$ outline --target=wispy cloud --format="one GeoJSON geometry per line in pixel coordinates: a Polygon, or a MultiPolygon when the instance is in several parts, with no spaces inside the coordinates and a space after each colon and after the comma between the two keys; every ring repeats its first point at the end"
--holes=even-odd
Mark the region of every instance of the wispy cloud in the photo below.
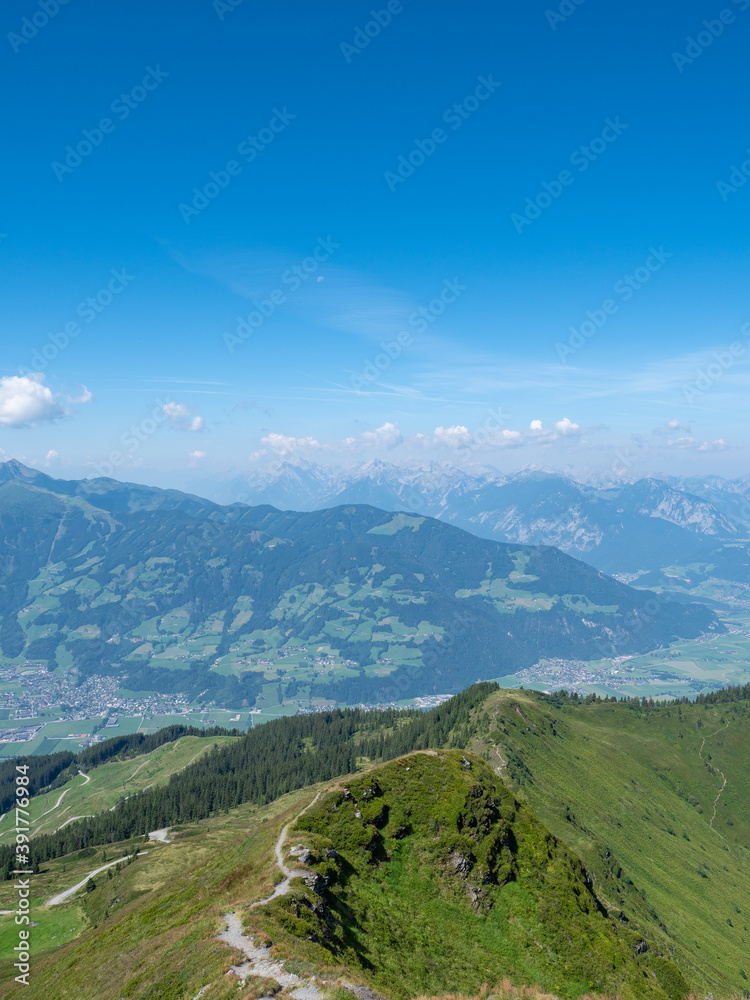
{"type": "Polygon", "coordinates": [[[420,305],[412,296],[403,291],[382,284],[366,273],[335,263],[335,258],[321,263],[319,268],[326,281],[318,282],[312,274],[306,279],[304,264],[311,249],[303,248],[298,252],[263,251],[243,249],[200,256],[182,249],[170,248],[172,258],[189,272],[212,280],[249,302],[258,303],[277,290],[285,296],[285,301],[277,307],[279,312],[290,318],[304,317],[306,323],[343,333],[374,340],[394,336],[408,327],[408,319],[420,305]]]}

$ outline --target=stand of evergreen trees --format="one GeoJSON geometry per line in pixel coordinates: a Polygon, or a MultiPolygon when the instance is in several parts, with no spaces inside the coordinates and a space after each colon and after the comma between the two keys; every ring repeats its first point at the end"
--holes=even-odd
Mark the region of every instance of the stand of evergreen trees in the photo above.
{"type": "Polygon", "coordinates": [[[221,735],[241,735],[238,729],[229,730],[222,727],[212,727],[208,728],[180,725],[172,725],[161,729],[152,734],[136,733],[113,737],[83,750],[77,755],[77,762],[80,769],[85,770],[98,766],[106,761],[114,758],[123,759],[148,753],[167,743],[175,741],[184,736],[195,736],[209,738],[221,735]]]}
{"type": "Polygon", "coordinates": [[[30,795],[49,786],[76,761],[75,753],[65,751],[36,757],[32,756],[11,758],[0,763],[0,816],[16,806],[16,769],[19,764],[28,766],[28,771],[30,795]]]}
{"type": "MultiPolygon", "coordinates": [[[[378,762],[392,759],[412,750],[447,746],[455,729],[468,729],[471,714],[499,685],[484,682],[477,684],[430,711],[366,711],[355,709],[276,719],[256,728],[230,744],[215,748],[174,776],[166,786],[148,789],[120,802],[114,810],[69,824],[59,831],[32,839],[29,861],[35,871],[47,860],[86,848],[120,841],[167,826],[193,822],[227,811],[248,801],[260,805],[273,801],[284,793],[355,771],[362,756],[378,762]]],[[[0,874],[7,879],[16,865],[13,847],[0,847],[0,874]]]]}
{"type": "Polygon", "coordinates": [[[575,704],[610,703],[625,704],[634,709],[660,709],[675,706],[696,704],[701,705],[722,704],[750,700],[750,684],[725,687],[714,691],[699,694],[693,698],[686,697],[658,699],[634,696],[630,697],[624,696],[620,698],[607,696],[603,698],[595,694],[584,695],[562,689],[545,696],[554,704],[570,703],[575,704]]]}
{"type": "Polygon", "coordinates": [[[86,771],[112,759],[123,759],[151,752],[160,746],[188,735],[209,738],[221,735],[239,736],[239,729],[230,730],[220,727],[202,728],[180,725],[171,725],[151,734],[137,733],[114,737],[80,751],[77,755],[70,751],[37,756],[32,755],[16,757],[0,763],[0,815],[8,811],[15,804],[15,787],[16,768],[19,764],[28,766],[26,774],[29,778],[29,794],[34,795],[45,790],[52,790],[64,784],[81,770],[86,771]]]}

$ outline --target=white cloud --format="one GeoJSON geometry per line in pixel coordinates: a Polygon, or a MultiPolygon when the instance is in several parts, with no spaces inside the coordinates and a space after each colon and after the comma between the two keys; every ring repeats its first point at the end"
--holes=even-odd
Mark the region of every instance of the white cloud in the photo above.
{"type": "Polygon", "coordinates": [[[54,449],[50,449],[47,454],[45,458],[45,466],[48,467],[59,458],[59,453],[54,449]]]}
{"type": "Polygon", "coordinates": [[[190,467],[196,467],[199,463],[199,462],[207,457],[207,452],[199,450],[195,450],[190,453],[189,457],[190,463],[189,461],[190,467]]]}
{"type": "Polygon", "coordinates": [[[482,450],[486,451],[520,446],[524,443],[524,436],[521,432],[505,428],[499,429],[494,429],[487,427],[480,427],[472,431],[462,425],[457,425],[452,427],[445,428],[441,426],[436,428],[431,436],[418,435],[421,444],[429,446],[449,447],[458,450],[482,450]]]}
{"type": "Polygon", "coordinates": [[[563,436],[573,436],[579,434],[581,429],[579,425],[571,420],[567,416],[555,423],[555,428],[558,433],[563,436]]]}
{"type": "Polygon", "coordinates": [[[194,414],[194,409],[189,407],[183,403],[178,403],[171,401],[164,405],[162,409],[164,414],[172,423],[177,428],[190,432],[201,432],[204,428],[204,421],[203,417],[194,414]]]}
{"type": "MultiPolygon", "coordinates": [[[[276,433],[271,433],[261,439],[261,444],[269,448],[277,454],[284,456],[300,451],[317,450],[321,447],[318,441],[310,436],[303,438],[297,438],[276,433]]],[[[262,451],[254,454],[251,458],[261,456],[264,452],[262,451]]]]}
{"type": "Polygon", "coordinates": [[[491,414],[485,423],[473,428],[460,424],[447,426],[439,425],[430,433],[415,432],[405,436],[395,422],[387,421],[375,430],[348,436],[335,445],[321,444],[313,437],[297,438],[272,432],[260,440],[261,448],[249,456],[251,462],[260,459],[270,451],[282,456],[305,451],[318,450],[329,453],[343,450],[350,453],[362,450],[389,451],[401,445],[424,449],[449,449],[458,453],[485,452],[526,447],[542,447],[564,439],[571,440],[579,438],[583,432],[579,425],[567,417],[558,420],[552,428],[545,428],[540,420],[534,420],[527,430],[519,430],[503,427],[504,415],[491,414]]]}
{"type": "Polygon", "coordinates": [[[504,429],[498,432],[491,432],[488,436],[488,443],[499,447],[512,446],[523,443],[523,435],[518,431],[504,429]]]}
{"type": "Polygon", "coordinates": [[[725,450],[730,446],[722,439],[716,439],[712,441],[701,441],[692,436],[684,436],[679,438],[666,441],[668,447],[680,449],[696,450],[702,452],[721,451],[725,450]]]}
{"type": "Polygon", "coordinates": [[[12,428],[32,427],[44,422],[52,421],[66,415],[63,407],[49,388],[43,384],[44,376],[40,374],[28,376],[5,376],[0,378],[0,426],[12,428]]]}
{"type": "Polygon", "coordinates": [[[566,417],[556,422],[553,428],[545,428],[541,420],[535,419],[531,421],[527,430],[523,431],[499,427],[497,419],[487,421],[485,425],[470,429],[462,425],[447,427],[437,426],[432,435],[416,434],[416,442],[423,447],[448,447],[459,450],[489,451],[527,446],[542,446],[550,444],[562,437],[571,438],[579,436],[582,432],[578,424],[566,417]]]}
{"type": "Polygon", "coordinates": [[[390,450],[403,443],[404,438],[396,424],[386,421],[382,426],[373,431],[366,431],[356,436],[350,436],[342,440],[342,445],[348,449],[361,447],[372,448],[383,448],[390,450]]]}
{"type": "Polygon", "coordinates": [[[377,447],[381,446],[390,449],[395,447],[402,443],[403,437],[396,424],[387,422],[372,432],[368,431],[361,434],[359,439],[365,444],[377,447]]]}
{"type": "Polygon", "coordinates": [[[468,428],[462,425],[456,425],[448,428],[441,426],[435,428],[433,436],[436,444],[455,448],[472,444],[472,436],[468,428]]]}

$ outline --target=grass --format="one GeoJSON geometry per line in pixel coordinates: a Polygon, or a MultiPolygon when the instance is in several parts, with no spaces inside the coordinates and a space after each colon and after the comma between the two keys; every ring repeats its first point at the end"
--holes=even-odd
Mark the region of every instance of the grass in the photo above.
{"type": "MultiPolygon", "coordinates": [[[[116,874],[95,876],[96,888],[52,909],[43,904],[49,897],[79,882],[104,862],[100,847],[50,862],[32,879],[33,967],[30,1000],[59,996],[59,983],[80,1000],[191,1000],[206,986],[205,1000],[262,997],[261,984],[250,980],[242,993],[226,970],[241,957],[213,939],[229,909],[243,913],[247,931],[269,933],[276,953],[336,981],[365,982],[394,1000],[454,997],[458,1000],[546,1000],[548,995],[577,1000],[589,994],[677,999],[688,991],[675,966],[696,993],[725,997],[747,990],[748,952],[747,901],[750,897],[750,814],[747,739],[750,704],[667,706],[652,710],[611,703],[555,702],[531,691],[495,692],[456,738],[463,744],[473,732],[469,770],[460,751],[416,754],[338,783],[292,828],[288,846],[306,840],[317,854],[316,870],[332,879],[325,898],[295,882],[293,895],[251,912],[248,904],[269,894],[279,875],[272,852],[279,830],[314,798],[313,788],[288,795],[263,809],[247,806],[184,828],[171,844],[143,844],[142,839],[105,847],[107,861],[140,847],[148,852],[116,874]],[[597,912],[576,856],[582,859],[609,917],[597,912]],[[327,846],[338,851],[340,862],[321,857],[327,846]],[[645,938],[649,951],[636,957],[635,944],[645,938]],[[321,901],[340,923],[328,925],[321,901]],[[466,872],[453,855],[471,861],[466,872]],[[356,820],[354,799],[365,822],[356,820]]],[[[96,768],[88,785],[77,778],[62,804],[105,803],[187,761],[199,739],[189,737],[147,756],[96,768]]],[[[0,999],[16,991],[9,956],[17,932],[12,915],[0,916],[0,999]]],[[[0,884],[0,909],[14,909],[17,902],[12,882],[0,884]]],[[[325,1000],[350,998],[332,986],[325,1000]]]]}
{"type": "Polygon", "coordinates": [[[750,704],[743,702],[723,705],[667,707],[648,712],[613,703],[555,706],[530,692],[502,692],[492,696],[481,711],[481,732],[472,744],[528,802],[547,826],[582,858],[595,877],[596,887],[612,912],[625,911],[636,926],[653,929],[694,987],[723,994],[747,989],[748,920],[750,892],[750,805],[746,793],[750,778],[747,732],[750,704]],[[713,806],[723,782],[722,772],[727,778],[712,825],[713,806]],[[628,881],[617,883],[612,873],[620,868],[628,881]],[[698,755],[704,738],[703,759],[698,755]]]}
{"type": "Polygon", "coordinates": [[[413,754],[373,770],[334,790],[297,822],[289,843],[304,842],[314,851],[314,869],[330,883],[320,899],[304,887],[248,916],[250,927],[264,929],[280,947],[317,965],[343,963],[393,1000],[410,1000],[424,992],[479,991],[484,983],[510,977],[516,985],[533,984],[564,998],[578,998],[590,992],[615,992],[624,997],[681,997],[688,987],[656,947],[641,959],[636,956],[637,934],[603,915],[588,888],[579,862],[549,834],[527,807],[518,803],[488,766],[458,750],[413,754]]]}
{"type": "MultiPolygon", "coordinates": [[[[205,1000],[225,1000],[239,996],[236,977],[224,975],[241,956],[215,940],[215,934],[223,928],[222,914],[271,892],[274,871],[273,848],[280,825],[295,815],[312,794],[308,792],[294,793],[263,809],[247,806],[183,829],[171,845],[148,845],[148,852],[111,879],[97,875],[95,890],[53,909],[40,906],[42,899],[73,884],[101,864],[99,848],[92,857],[59,859],[44,866],[47,870],[33,879],[32,920],[39,921],[39,928],[32,928],[33,967],[30,985],[23,995],[32,1000],[60,997],[60,983],[65,983],[66,995],[81,1000],[157,1000],[191,1000],[205,985],[211,985],[205,1000]],[[42,950],[52,936],[55,922],[76,919],[82,912],[84,927],[74,940],[42,950]]],[[[3,951],[0,966],[0,998],[17,993],[8,951],[3,951]]],[[[113,858],[130,845],[109,845],[106,853],[113,858]]]]}
{"type": "MultiPolygon", "coordinates": [[[[32,911],[31,918],[38,926],[29,928],[33,940],[35,952],[40,953],[60,946],[77,937],[87,925],[83,911],[78,905],[70,905],[63,908],[51,909],[43,911],[37,908],[32,911]]],[[[19,941],[18,933],[19,929],[14,920],[14,913],[0,916],[0,955],[7,956],[12,954],[13,948],[19,941]]]]}

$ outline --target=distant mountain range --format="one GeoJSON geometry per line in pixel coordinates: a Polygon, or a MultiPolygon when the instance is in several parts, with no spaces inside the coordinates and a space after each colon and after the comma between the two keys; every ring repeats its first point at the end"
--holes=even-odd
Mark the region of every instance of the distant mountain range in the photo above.
{"type": "Polygon", "coordinates": [[[46,662],[50,668],[76,667],[81,678],[110,674],[131,691],[187,692],[191,698],[234,706],[254,704],[258,696],[289,700],[323,698],[343,703],[379,702],[459,690],[476,680],[513,673],[545,657],[591,659],[639,652],[720,627],[706,605],[671,600],[625,586],[555,548],[489,540],[429,517],[393,513],[351,502],[318,512],[281,512],[270,506],[220,506],[194,496],[103,479],[79,482],[58,481],[13,462],[0,467],[0,645],[5,663],[46,662]]]}
{"type": "Polygon", "coordinates": [[[705,564],[706,572],[729,579],[750,582],[750,562],[744,541],[750,537],[750,481],[713,478],[679,480],[647,478],[613,487],[580,483],[557,473],[525,472],[507,476],[494,470],[467,472],[448,465],[398,466],[376,460],[347,469],[328,468],[302,461],[286,463],[261,479],[237,478],[221,486],[204,484],[208,495],[225,504],[240,497],[247,503],[266,503],[282,509],[315,510],[341,504],[363,503],[394,511],[408,511],[434,517],[485,538],[536,545],[553,545],[603,571],[632,579],[638,574],[657,573],[665,567],[705,564]]]}

